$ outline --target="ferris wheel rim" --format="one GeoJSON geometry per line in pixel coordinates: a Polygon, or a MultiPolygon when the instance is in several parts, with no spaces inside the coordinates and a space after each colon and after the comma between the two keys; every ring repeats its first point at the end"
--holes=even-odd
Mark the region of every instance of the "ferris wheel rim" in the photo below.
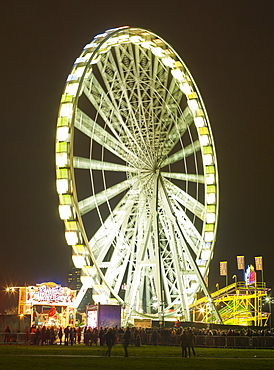
{"type": "MultiPolygon", "coordinates": [[[[207,126],[211,140],[211,144],[213,148],[214,155],[215,179],[216,185],[218,182],[218,178],[216,157],[213,139],[210,126],[205,108],[198,89],[197,88],[194,80],[187,69],[185,65],[179,56],[172,47],[155,34],[143,29],[132,28],[130,27],[126,27],[122,30],[138,30],[141,32],[148,32],[162,41],[167,45],[168,45],[170,50],[174,51],[177,59],[182,63],[188,74],[194,87],[195,87],[195,91],[202,106],[203,112],[207,121],[207,126]]],[[[104,36],[93,51],[93,53],[85,67],[86,72],[87,71],[93,59],[98,53],[100,49],[106,42],[108,40],[121,33],[121,29],[117,29],[104,36]]],[[[82,218],[80,214],[79,207],[79,202],[77,198],[77,194],[73,192],[74,201],[76,206],[75,209],[78,216],[78,220],[81,230],[82,236],[85,241],[86,246],[88,246],[90,242],[86,235],[85,228],[82,222],[82,218]]],[[[77,106],[80,93],[84,82],[85,74],[83,73],[80,80],[79,87],[76,94],[74,102],[73,113],[71,121],[73,127],[75,123],[75,118],[77,110],[77,106]]],[[[121,303],[125,303],[118,294],[109,287],[109,288],[112,293],[121,303]]],[[[73,149],[71,149],[70,154],[71,168],[73,168],[73,159],[74,161],[73,149]]],[[[73,169],[71,172],[73,187],[75,188],[76,186],[73,169]]],[[[97,266],[97,261],[93,258],[93,254],[90,250],[90,255],[94,265],[97,266]]],[[[102,273],[100,268],[98,266],[97,270],[103,280],[105,277],[102,273]]],[[[217,198],[216,203],[218,207],[218,194],[218,193],[216,195],[217,198]]],[[[217,219],[218,213],[218,208],[215,213],[217,219]]],[[[208,271],[210,259],[207,266],[208,271]]],[[[216,233],[216,227],[215,229],[214,240],[216,233]]],[[[73,138],[72,136],[71,141],[73,144],[73,138]]],[[[218,192],[218,186],[216,191],[218,192]]],[[[216,219],[215,226],[217,223],[216,219]]]]}

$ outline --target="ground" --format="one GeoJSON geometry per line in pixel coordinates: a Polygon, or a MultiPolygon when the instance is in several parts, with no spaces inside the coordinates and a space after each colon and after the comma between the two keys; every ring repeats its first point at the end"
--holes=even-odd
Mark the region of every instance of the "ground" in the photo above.
{"type": "Polygon", "coordinates": [[[274,368],[274,351],[270,349],[235,349],[213,348],[196,348],[197,357],[185,358],[181,357],[181,347],[147,346],[135,347],[129,345],[129,357],[125,359],[122,345],[115,345],[112,350],[112,356],[109,358],[105,356],[106,347],[88,347],[84,345],[75,345],[71,347],[66,347],[57,345],[49,346],[0,345],[0,369],[3,370],[14,368],[17,370],[24,370],[28,368],[43,370],[52,369],[56,370],[65,369],[113,369],[117,370],[132,369],[182,369],[186,368],[197,369],[231,369],[235,370],[239,369],[244,370],[253,368],[254,366],[258,369],[270,369],[274,368]]]}

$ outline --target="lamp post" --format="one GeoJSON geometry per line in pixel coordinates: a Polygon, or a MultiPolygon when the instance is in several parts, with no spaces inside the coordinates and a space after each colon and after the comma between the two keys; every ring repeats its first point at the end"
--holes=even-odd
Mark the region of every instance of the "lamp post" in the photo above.
{"type": "MultiPolygon", "coordinates": [[[[20,288],[19,286],[9,286],[8,288],[7,286],[5,290],[8,294],[10,299],[11,297],[12,299],[12,305],[16,305],[17,309],[17,313],[18,311],[18,298],[17,294],[14,293],[18,293],[18,292],[20,288]],[[16,302],[15,300],[16,298],[16,302]]],[[[13,306],[12,307],[13,309],[13,306]]]]}
{"type": "Polygon", "coordinates": [[[235,283],[237,286],[237,275],[233,275],[232,278],[232,280],[233,278],[235,283]]]}
{"type": "Polygon", "coordinates": [[[6,290],[6,292],[10,293],[11,292],[13,293],[17,290],[15,289],[19,289],[22,287],[16,286],[10,286],[12,287],[7,287],[6,290]]]}
{"type": "MultiPolygon", "coordinates": [[[[13,293],[18,292],[17,311],[20,318],[23,318],[25,314],[26,294],[26,286],[8,286],[10,287],[6,287],[6,292],[9,293],[13,293]]],[[[31,306],[31,322],[32,324],[33,314],[33,306],[31,306]]]]}

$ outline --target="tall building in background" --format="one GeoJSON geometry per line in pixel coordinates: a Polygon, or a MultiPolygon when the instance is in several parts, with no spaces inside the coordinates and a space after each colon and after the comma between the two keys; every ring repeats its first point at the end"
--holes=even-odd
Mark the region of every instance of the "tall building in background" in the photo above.
{"type": "Polygon", "coordinates": [[[71,289],[79,291],[82,285],[80,277],[81,277],[81,269],[76,268],[73,266],[71,266],[70,269],[70,271],[68,275],[68,287],[71,289]]]}
{"type": "MultiPolygon", "coordinates": [[[[78,293],[82,285],[81,280],[81,269],[77,268],[72,265],[71,265],[69,274],[68,275],[68,286],[69,288],[77,291],[77,293],[78,293]]],[[[81,302],[80,306],[79,306],[77,311],[81,313],[85,313],[86,311],[86,306],[92,304],[92,288],[89,288],[81,302]]]]}

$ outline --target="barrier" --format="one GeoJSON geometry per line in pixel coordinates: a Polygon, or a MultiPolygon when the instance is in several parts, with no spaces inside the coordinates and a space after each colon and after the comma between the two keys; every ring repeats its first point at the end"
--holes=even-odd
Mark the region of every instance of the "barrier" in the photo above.
{"type": "MultiPolygon", "coordinates": [[[[255,348],[274,349],[274,336],[228,336],[224,335],[220,336],[212,335],[194,335],[194,343],[195,347],[216,348],[255,348]]],[[[142,345],[155,345],[176,346],[180,346],[180,335],[176,334],[170,334],[167,332],[161,332],[157,333],[157,339],[155,342],[155,335],[153,339],[152,333],[144,333],[146,332],[139,333],[136,330],[135,337],[133,335],[131,344],[134,346],[138,335],[140,337],[142,345]]],[[[12,332],[7,335],[6,333],[0,331],[0,344],[10,345],[15,344],[34,344],[34,338],[35,334],[25,333],[21,332],[15,333],[12,332]]],[[[117,333],[117,343],[123,343],[123,333],[117,333]]]]}
{"type": "Polygon", "coordinates": [[[3,332],[0,332],[0,344],[23,344],[28,343],[30,334],[21,332],[17,332],[17,333],[12,332],[7,334],[3,332]]]}
{"type": "MultiPolygon", "coordinates": [[[[250,348],[261,348],[270,349],[274,348],[274,337],[270,336],[229,336],[223,335],[219,336],[213,335],[194,335],[194,343],[195,347],[216,348],[237,348],[241,349],[250,348]]],[[[157,335],[157,340],[153,339],[151,333],[141,333],[141,344],[146,345],[155,345],[176,346],[180,346],[180,336],[175,334],[167,335],[167,333],[159,332],[157,335]]],[[[118,343],[123,343],[123,334],[118,334],[118,343]]],[[[135,345],[135,339],[133,336],[132,340],[132,344],[135,345]]]]}

